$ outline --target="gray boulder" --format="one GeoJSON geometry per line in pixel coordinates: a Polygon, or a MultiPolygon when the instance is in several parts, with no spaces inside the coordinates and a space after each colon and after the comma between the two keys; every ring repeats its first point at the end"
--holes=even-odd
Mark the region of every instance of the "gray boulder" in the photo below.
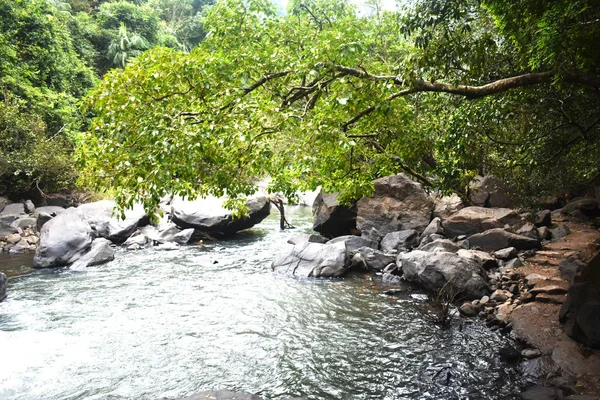
{"type": "Polygon", "coordinates": [[[550,210],[546,209],[541,211],[536,214],[536,218],[534,224],[537,227],[547,227],[551,225],[552,223],[552,213],[550,210]]]}
{"type": "Polygon", "coordinates": [[[1,213],[6,205],[10,203],[10,202],[7,198],[0,196],[0,213],[1,213]]]}
{"type": "Polygon", "coordinates": [[[524,225],[516,231],[517,234],[523,236],[529,237],[533,239],[539,240],[540,239],[538,229],[533,225],[535,224],[527,223],[524,225]]]}
{"type": "Polygon", "coordinates": [[[402,269],[406,280],[416,283],[431,291],[439,291],[449,282],[454,292],[466,299],[478,299],[487,294],[489,289],[485,279],[485,271],[475,262],[461,257],[454,253],[446,252],[428,252],[416,250],[409,253],[402,253],[398,255],[397,263],[402,269]]]}
{"type": "Polygon", "coordinates": [[[441,220],[439,217],[434,217],[429,224],[422,233],[420,237],[424,237],[435,234],[443,235],[444,231],[441,220]]]}
{"type": "Polygon", "coordinates": [[[193,201],[185,200],[178,198],[174,199],[171,206],[171,212],[172,220],[180,229],[194,229],[199,232],[214,235],[230,235],[242,230],[250,228],[257,224],[267,217],[270,213],[270,204],[269,199],[265,196],[258,196],[247,200],[248,209],[248,217],[234,218],[231,211],[223,208],[223,199],[211,197],[197,199],[193,201]]]}
{"type": "Polygon", "coordinates": [[[13,203],[11,204],[7,204],[4,208],[0,214],[5,216],[9,215],[18,216],[24,215],[26,214],[24,204],[20,203],[13,203]]]}
{"type": "Polygon", "coordinates": [[[102,238],[98,238],[93,240],[90,251],[85,254],[71,265],[70,268],[74,270],[83,269],[87,267],[99,265],[112,261],[115,257],[115,250],[111,247],[111,243],[109,240],[102,238]]]}
{"type": "Polygon", "coordinates": [[[137,204],[131,209],[125,210],[125,220],[119,219],[115,213],[115,202],[108,200],[104,200],[92,203],[82,204],[74,210],[85,222],[87,222],[98,237],[103,237],[115,243],[120,244],[124,242],[134,233],[138,226],[148,225],[149,219],[141,205],[137,204]]]}
{"type": "Polygon", "coordinates": [[[598,201],[592,198],[582,197],[584,198],[577,198],[572,200],[563,207],[560,211],[561,214],[566,215],[577,215],[576,213],[579,211],[585,215],[589,215],[594,216],[598,213],[598,201]]]}
{"type": "Polygon", "coordinates": [[[35,206],[31,200],[27,200],[24,202],[24,206],[26,213],[30,214],[34,213],[35,209],[35,206]]]}
{"type": "Polygon", "coordinates": [[[400,251],[406,251],[410,250],[414,248],[418,245],[418,240],[419,236],[416,230],[412,229],[407,229],[386,234],[382,240],[381,239],[380,247],[383,252],[400,251]]]}
{"type": "Polygon", "coordinates": [[[1,239],[10,235],[14,234],[18,232],[18,229],[9,225],[4,224],[0,222],[0,239],[1,239]]]}
{"type": "Polygon", "coordinates": [[[471,235],[495,228],[503,228],[507,226],[521,226],[521,218],[515,211],[507,208],[488,208],[472,206],[464,208],[444,221],[443,226],[445,233],[448,237],[455,237],[463,235],[471,235]]]}
{"type": "Polygon", "coordinates": [[[189,229],[185,229],[174,235],[174,242],[180,244],[187,244],[191,239],[195,231],[195,230],[191,228],[189,229]]]}
{"type": "Polygon", "coordinates": [[[490,229],[482,233],[476,234],[469,237],[468,240],[471,247],[476,247],[488,251],[495,251],[509,247],[513,247],[519,250],[523,250],[536,249],[541,247],[540,241],[538,240],[523,236],[518,235],[499,228],[490,229]]]}
{"type": "Polygon", "coordinates": [[[366,247],[362,247],[356,252],[351,261],[352,267],[372,271],[381,271],[389,265],[395,262],[397,256],[390,254],[386,254],[381,251],[366,247]]]}
{"type": "Polygon", "coordinates": [[[506,248],[500,249],[494,252],[493,255],[497,258],[503,260],[508,260],[513,258],[517,256],[518,250],[514,247],[508,247],[506,248]]]}
{"type": "Polygon", "coordinates": [[[481,266],[484,270],[488,271],[494,268],[498,268],[498,263],[496,259],[488,253],[483,251],[475,250],[459,249],[457,255],[465,259],[471,260],[481,266]]]}
{"type": "Polygon", "coordinates": [[[570,234],[571,232],[570,228],[566,225],[562,224],[555,227],[549,229],[550,238],[553,240],[558,240],[563,238],[570,234]]]}
{"type": "Polygon", "coordinates": [[[477,176],[469,185],[469,198],[473,205],[485,207],[499,207],[510,208],[516,206],[516,201],[511,197],[512,191],[509,186],[508,186],[498,178],[492,175],[487,175],[483,177],[477,176]]]}
{"type": "Polygon", "coordinates": [[[450,240],[446,239],[437,239],[419,248],[419,250],[430,252],[447,252],[456,253],[460,250],[460,246],[450,240]]]}
{"type": "Polygon", "coordinates": [[[77,260],[88,251],[91,245],[93,237],[93,231],[89,224],[83,220],[79,214],[74,210],[65,212],[47,222],[42,228],[40,235],[40,241],[33,260],[34,267],[39,268],[55,267],[69,265],[77,260]]]}
{"type": "Polygon", "coordinates": [[[332,245],[343,243],[346,249],[348,257],[352,257],[360,248],[364,247],[368,247],[374,249],[378,249],[378,243],[372,240],[367,239],[362,237],[351,235],[347,235],[345,236],[341,236],[330,240],[326,243],[332,245]]]}
{"type": "Polygon", "coordinates": [[[329,237],[335,237],[352,234],[356,229],[357,206],[355,202],[349,205],[339,205],[338,200],[339,193],[322,193],[322,190],[316,197],[313,203],[312,209],[314,221],[313,225],[313,229],[323,235],[329,237]]]}
{"type": "Polygon", "coordinates": [[[0,273],[0,301],[2,301],[5,297],[6,299],[6,288],[7,278],[5,274],[1,272],[0,273]]]}
{"type": "Polygon", "coordinates": [[[34,213],[34,218],[37,218],[36,226],[39,232],[43,225],[48,221],[59,214],[65,211],[65,209],[61,207],[55,206],[44,206],[42,207],[38,207],[34,213]]]}
{"type": "Polygon", "coordinates": [[[286,242],[293,245],[294,245],[306,243],[326,243],[327,239],[319,235],[309,234],[301,234],[291,238],[286,242]]]}
{"type": "Polygon", "coordinates": [[[11,225],[12,227],[24,229],[30,227],[35,227],[37,223],[37,221],[35,218],[31,218],[26,216],[19,218],[12,222],[11,225]]]}
{"type": "Polygon", "coordinates": [[[433,208],[433,202],[419,183],[414,182],[403,174],[379,178],[373,182],[375,189],[372,196],[360,199],[357,204],[358,211],[357,220],[357,228],[363,232],[377,232],[380,241],[388,233],[409,229],[413,229],[420,233],[429,225],[433,208]]]}
{"type": "Polygon", "coordinates": [[[294,246],[290,251],[279,256],[272,264],[272,268],[275,272],[302,277],[338,277],[343,275],[350,267],[350,263],[347,258],[346,245],[343,242],[335,244],[329,244],[307,243],[294,246]]]}
{"type": "Polygon", "coordinates": [[[434,199],[435,204],[433,212],[433,217],[437,217],[443,220],[448,218],[459,211],[464,208],[464,204],[462,200],[456,193],[449,196],[438,197],[434,199]]]}

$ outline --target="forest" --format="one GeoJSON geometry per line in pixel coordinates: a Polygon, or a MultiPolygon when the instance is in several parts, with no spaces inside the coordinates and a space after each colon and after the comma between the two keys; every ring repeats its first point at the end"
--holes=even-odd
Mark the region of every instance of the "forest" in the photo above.
{"type": "Polygon", "coordinates": [[[140,201],[151,210],[165,194],[196,196],[228,194],[232,208],[256,190],[256,180],[271,177],[271,190],[290,196],[297,190],[323,187],[325,191],[342,193],[342,200],[356,199],[371,192],[373,179],[402,171],[432,190],[464,192],[469,181],[478,174],[493,173],[513,186],[524,202],[535,202],[598,181],[600,165],[600,4],[594,1],[422,0],[398,2],[393,11],[374,0],[358,5],[341,0],[291,0],[285,10],[265,0],[238,1],[161,0],[108,2],[88,0],[4,0],[0,6],[0,191],[12,196],[68,190],[110,191],[122,207],[140,201]]]}

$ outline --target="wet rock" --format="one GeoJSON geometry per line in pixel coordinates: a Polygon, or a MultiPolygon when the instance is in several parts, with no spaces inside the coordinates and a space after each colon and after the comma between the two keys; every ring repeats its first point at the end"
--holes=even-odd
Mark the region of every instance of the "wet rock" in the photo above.
{"type": "Polygon", "coordinates": [[[327,242],[327,239],[319,235],[309,234],[301,234],[291,238],[286,242],[293,245],[294,245],[306,243],[322,243],[322,244],[327,242]]]}
{"type": "Polygon", "coordinates": [[[428,252],[446,252],[457,253],[461,248],[455,243],[450,240],[446,239],[437,239],[432,242],[427,244],[420,248],[420,250],[428,252]]]}
{"type": "Polygon", "coordinates": [[[249,216],[240,218],[233,218],[232,212],[223,208],[223,200],[211,197],[189,201],[178,198],[174,199],[172,203],[172,221],[179,227],[183,229],[193,228],[200,232],[215,235],[229,235],[244,229],[248,229],[260,222],[270,214],[270,202],[266,196],[257,196],[259,197],[250,198],[247,202],[249,216]]]}
{"type": "Polygon", "coordinates": [[[537,227],[549,227],[552,223],[551,215],[552,215],[551,211],[547,209],[542,211],[541,211],[536,214],[536,218],[534,224],[537,227]]]}
{"type": "Polygon", "coordinates": [[[0,273],[0,301],[1,301],[6,298],[6,288],[7,278],[5,274],[1,272],[0,273]]]}
{"type": "Polygon", "coordinates": [[[275,272],[302,277],[338,277],[344,274],[350,268],[350,263],[347,259],[345,242],[335,244],[328,244],[308,243],[296,245],[289,251],[279,256],[272,264],[272,268],[275,272]]]}
{"type": "Polygon", "coordinates": [[[400,276],[389,273],[384,273],[382,276],[382,281],[389,284],[402,284],[403,282],[402,278],[400,276]]]}
{"type": "Polygon", "coordinates": [[[108,262],[114,260],[115,256],[114,257],[115,251],[111,246],[111,242],[109,240],[102,238],[93,240],[90,251],[85,254],[71,265],[70,268],[74,270],[83,269],[92,266],[100,265],[108,262]]]}
{"type": "Polygon", "coordinates": [[[329,194],[320,192],[315,199],[312,207],[314,221],[313,225],[313,229],[323,235],[330,237],[335,237],[352,234],[356,227],[357,208],[356,203],[346,206],[338,204],[338,193],[329,194]]]}
{"type": "Polygon", "coordinates": [[[514,247],[518,250],[526,250],[540,247],[540,242],[537,240],[515,234],[499,228],[495,228],[486,231],[482,233],[476,234],[469,237],[469,242],[472,247],[478,247],[484,250],[491,251],[498,250],[509,247],[514,247]]]}
{"type": "Polygon", "coordinates": [[[521,217],[513,210],[505,208],[491,208],[477,207],[473,206],[464,208],[444,221],[443,224],[445,234],[450,237],[456,237],[462,235],[471,235],[495,228],[503,228],[506,226],[516,226],[521,224],[521,217]]]}
{"type": "Polygon", "coordinates": [[[494,268],[497,268],[498,266],[497,260],[489,254],[489,253],[477,250],[472,250],[460,249],[457,253],[460,257],[468,259],[473,261],[480,265],[484,270],[488,271],[494,268]]]}
{"type": "Polygon", "coordinates": [[[456,194],[452,194],[452,195],[434,199],[435,207],[434,205],[433,217],[439,217],[442,221],[464,208],[463,200],[456,194]]]}
{"type": "Polygon", "coordinates": [[[475,306],[471,303],[463,303],[459,308],[459,312],[463,315],[468,317],[472,317],[477,316],[478,312],[475,306]]]}
{"type": "Polygon", "coordinates": [[[406,280],[417,283],[432,291],[437,291],[441,289],[450,281],[451,286],[454,291],[459,293],[466,299],[473,299],[480,298],[487,293],[488,287],[483,277],[485,274],[481,267],[475,262],[459,257],[457,254],[448,252],[436,252],[432,253],[419,250],[416,250],[409,253],[402,253],[398,255],[397,263],[402,269],[406,280]]]}
{"type": "Polygon", "coordinates": [[[502,260],[508,260],[513,258],[517,256],[517,249],[513,247],[509,247],[502,249],[498,250],[493,253],[494,257],[495,257],[502,260]]]}
{"type": "Polygon", "coordinates": [[[74,262],[87,252],[92,242],[93,232],[89,224],[82,220],[79,214],[73,208],[73,211],[63,213],[49,221],[44,225],[40,234],[40,241],[35,255],[33,261],[34,267],[41,268],[54,267],[68,265],[74,262]]]}
{"type": "Polygon", "coordinates": [[[389,233],[409,229],[413,229],[420,233],[429,225],[433,208],[433,202],[419,183],[414,182],[403,174],[380,178],[374,181],[375,190],[371,197],[365,197],[358,201],[357,228],[363,232],[375,229],[380,235],[379,240],[389,233]]]}
{"type": "Polygon", "coordinates": [[[417,246],[419,234],[413,229],[409,229],[407,230],[397,231],[386,234],[384,238],[381,241],[380,246],[381,250],[385,252],[389,252],[394,250],[401,251],[407,251],[412,249],[417,246]]]}
{"type": "Polygon", "coordinates": [[[469,198],[472,203],[477,206],[490,207],[514,207],[516,203],[511,196],[512,190],[503,182],[498,178],[492,175],[487,175],[483,177],[477,176],[469,185],[469,198]]]}

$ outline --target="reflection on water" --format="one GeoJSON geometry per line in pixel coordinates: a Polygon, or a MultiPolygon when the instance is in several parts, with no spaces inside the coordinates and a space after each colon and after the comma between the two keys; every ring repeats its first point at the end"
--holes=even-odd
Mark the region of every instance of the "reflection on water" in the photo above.
{"type": "Polygon", "coordinates": [[[0,305],[0,347],[4,350],[0,367],[0,398],[9,400],[68,399],[154,399],[187,395],[206,389],[244,390],[274,399],[289,396],[320,399],[506,399],[518,397],[519,372],[497,360],[496,351],[505,340],[477,323],[443,331],[424,322],[417,307],[419,301],[407,296],[397,298],[384,295],[379,280],[362,277],[333,280],[303,280],[273,274],[269,267],[275,253],[283,249],[288,238],[310,227],[310,211],[294,207],[287,212],[298,230],[283,233],[278,230],[278,214],[233,240],[171,252],[150,249],[133,253],[120,250],[114,262],[79,272],[64,270],[39,271],[9,280],[9,298],[0,305]]]}

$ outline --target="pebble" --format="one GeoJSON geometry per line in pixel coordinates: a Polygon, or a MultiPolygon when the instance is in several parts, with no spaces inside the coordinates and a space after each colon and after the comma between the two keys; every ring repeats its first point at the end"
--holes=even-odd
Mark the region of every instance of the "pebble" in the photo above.
{"type": "Polygon", "coordinates": [[[523,349],[521,353],[522,356],[528,359],[530,359],[538,357],[541,355],[541,351],[538,349],[523,349]]]}

